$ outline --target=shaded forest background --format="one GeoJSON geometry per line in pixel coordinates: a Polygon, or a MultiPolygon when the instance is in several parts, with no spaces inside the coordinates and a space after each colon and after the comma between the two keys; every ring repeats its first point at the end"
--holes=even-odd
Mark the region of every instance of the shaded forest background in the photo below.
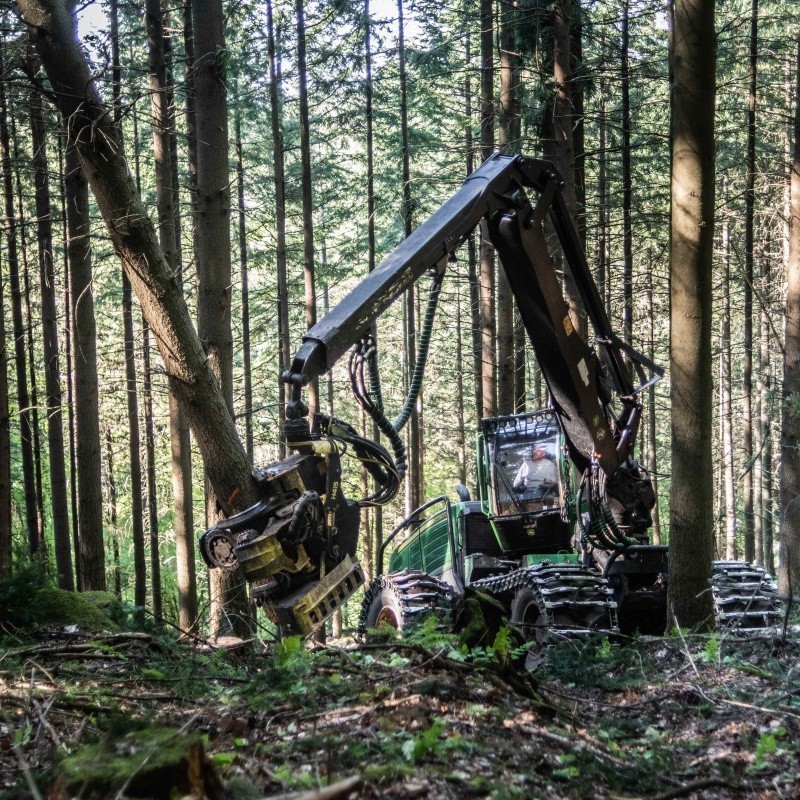
{"type": "MultiPolygon", "coordinates": [[[[78,10],[79,33],[101,92],[120,124],[127,159],[182,284],[205,344],[231,349],[232,408],[239,432],[256,466],[278,459],[284,399],[279,376],[304,331],[448,196],[494,147],[555,160],[567,180],[586,250],[616,329],[638,349],[665,365],[669,362],[670,8],[660,1],[424,3],[282,2],[195,4],[194,18],[220,18],[224,39],[207,49],[207,30],[193,30],[191,6],[148,3],[92,3],[78,10]],[[230,235],[230,278],[216,284],[197,274],[198,248],[210,214],[221,215],[230,235]],[[204,144],[223,157],[228,181],[213,193],[198,192],[198,151],[204,144]],[[195,92],[196,46],[202,37],[213,86],[227,92],[195,92]],[[196,126],[221,110],[228,123],[227,147],[196,126]],[[217,314],[231,316],[231,337],[203,327],[217,314]]],[[[187,427],[170,400],[162,364],[53,108],[31,89],[45,80],[12,7],[2,7],[2,87],[0,121],[5,205],[0,280],[0,459],[11,471],[0,476],[0,536],[0,565],[5,573],[36,560],[69,587],[67,564],[78,588],[106,588],[187,628],[210,613],[209,588],[191,542],[212,516],[197,452],[186,458],[187,427]]],[[[785,290],[789,266],[789,187],[796,99],[798,11],[793,2],[717,2],[717,150],[713,354],[715,385],[715,530],[717,557],[743,557],[774,570],[781,510],[778,500],[785,290]]],[[[362,556],[369,577],[380,540],[410,508],[462,482],[474,489],[472,443],[479,416],[542,407],[547,401],[533,358],[513,320],[507,288],[476,237],[448,269],[422,397],[408,434],[411,465],[404,503],[365,516],[362,556]]],[[[655,541],[668,542],[670,471],[670,384],[664,380],[648,393],[639,453],[658,487],[655,541]]],[[[424,285],[410,302],[397,302],[379,325],[380,355],[387,396],[400,403],[413,363],[424,285]]],[[[319,406],[358,424],[344,367],[337,366],[318,388],[319,406]]],[[[352,494],[359,494],[364,476],[351,474],[352,494]]]]}

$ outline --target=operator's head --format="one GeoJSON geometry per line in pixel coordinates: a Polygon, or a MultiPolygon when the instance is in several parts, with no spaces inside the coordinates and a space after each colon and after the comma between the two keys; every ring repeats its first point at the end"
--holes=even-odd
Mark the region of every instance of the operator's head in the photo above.
{"type": "Polygon", "coordinates": [[[546,457],[547,453],[546,448],[541,444],[537,443],[532,446],[531,451],[531,457],[535,460],[540,460],[546,457]]]}

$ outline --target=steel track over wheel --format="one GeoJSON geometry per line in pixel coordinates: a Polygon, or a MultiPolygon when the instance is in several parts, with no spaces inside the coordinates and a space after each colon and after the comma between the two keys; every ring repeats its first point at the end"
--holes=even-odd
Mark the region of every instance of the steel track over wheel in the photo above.
{"type": "Polygon", "coordinates": [[[519,569],[505,575],[484,579],[471,584],[474,589],[503,597],[510,603],[511,622],[523,628],[530,639],[540,644],[564,638],[580,638],[602,632],[618,632],[617,605],[613,598],[613,592],[606,579],[597,572],[574,564],[542,565],[519,569]]]}
{"type": "Polygon", "coordinates": [[[416,570],[405,570],[385,575],[373,580],[366,590],[362,606],[358,632],[362,635],[369,629],[378,627],[384,623],[399,630],[408,630],[430,613],[446,611],[450,606],[451,590],[447,584],[432,575],[416,570]]]}
{"type": "Polygon", "coordinates": [[[713,565],[711,584],[714,603],[715,620],[719,630],[741,633],[752,633],[768,631],[781,624],[783,617],[781,604],[773,578],[762,568],[746,562],[716,561],[713,565]]]}

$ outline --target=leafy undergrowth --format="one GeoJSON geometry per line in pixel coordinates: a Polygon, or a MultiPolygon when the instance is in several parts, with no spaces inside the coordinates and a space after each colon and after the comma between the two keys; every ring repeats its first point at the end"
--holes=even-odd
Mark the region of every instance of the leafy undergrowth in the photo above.
{"type": "MultiPolygon", "coordinates": [[[[0,798],[47,797],[57,776],[74,775],[87,748],[114,745],[116,755],[129,755],[137,765],[163,750],[165,731],[201,740],[227,798],[258,798],[320,788],[355,775],[362,780],[351,796],[367,798],[672,798],[800,798],[800,643],[795,634],[785,641],[712,635],[561,644],[550,648],[533,677],[514,668],[515,655],[508,638],[499,637],[494,648],[468,651],[453,638],[427,627],[406,639],[375,639],[363,644],[345,640],[310,650],[296,638],[274,645],[225,651],[196,648],[162,633],[115,633],[104,635],[39,630],[35,636],[16,633],[0,639],[0,798]]],[[[104,797],[134,796],[130,780],[104,797]]],[[[91,789],[66,794],[92,800],[91,789]]]]}

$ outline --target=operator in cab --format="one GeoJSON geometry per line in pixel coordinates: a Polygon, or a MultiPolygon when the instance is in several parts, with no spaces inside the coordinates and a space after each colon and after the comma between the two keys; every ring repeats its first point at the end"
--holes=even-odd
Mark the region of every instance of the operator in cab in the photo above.
{"type": "Polygon", "coordinates": [[[515,476],[513,483],[514,490],[521,493],[532,494],[537,497],[543,497],[555,489],[558,482],[558,477],[556,465],[548,456],[546,447],[541,443],[536,443],[531,448],[529,456],[521,464],[515,476]]]}

